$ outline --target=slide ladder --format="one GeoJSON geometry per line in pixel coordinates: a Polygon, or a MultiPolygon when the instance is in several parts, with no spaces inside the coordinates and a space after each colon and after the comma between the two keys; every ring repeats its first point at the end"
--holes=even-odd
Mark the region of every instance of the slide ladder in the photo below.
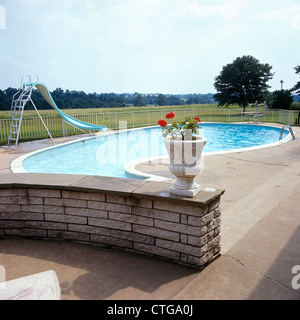
{"type": "Polygon", "coordinates": [[[23,116],[24,109],[27,102],[30,101],[38,114],[48,134],[52,141],[54,141],[46,125],[36,107],[31,98],[33,88],[36,87],[46,101],[60,114],[64,121],[73,126],[82,130],[88,130],[90,133],[95,130],[102,131],[106,131],[107,127],[103,126],[90,124],[76,119],[66,114],[58,108],[55,102],[52,97],[50,92],[46,86],[42,83],[41,83],[36,75],[28,76],[29,82],[25,83],[23,81],[24,76],[22,77],[21,84],[19,91],[13,96],[11,108],[12,114],[12,118],[9,136],[8,139],[8,145],[11,145],[13,141],[17,147],[17,143],[18,144],[23,116]],[[32,82],[32,78],[34,76],[37,78],[38,82],[32,82]]]}
{"type": "Polygon", "coordinates": [[[24,109],[27,102],[31,99],[31,95],[32,91],[29,87],[25,89],[20,90],[13,96],[11,108],[12,114],[12,118],[8,140],[8,145],[9,145],[13,142],[17,145],[18,143],[20,132],[23,115],[24,109]]]}

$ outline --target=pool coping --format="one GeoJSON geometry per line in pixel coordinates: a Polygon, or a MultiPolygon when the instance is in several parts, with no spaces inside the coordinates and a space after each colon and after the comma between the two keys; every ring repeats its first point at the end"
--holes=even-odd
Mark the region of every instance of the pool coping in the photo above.
{"type": "MultiPolygon", "coordinates": [[[[161,176],[143,172],[137,169],[139,165],[147,162],[156,161],[162,161],[168,159],[168,155],[164,156],[157,156],[145,158],[141,158],[131,161],[124,165],[124,170],[130,175],[150,181],[159,182],[167,182],[172,179],[161,176]]],[[[31,173],[26,171],[22,164],[24,160],[36,154],[50,150],[55,148],[59,148],[67,145],[76,143],[92,139],[95,139],[100,136],[105,136],[117,133],[111,130],[109,131],[103,132],[99,135],[86,138],[87,137],[74,141],[72,141],[43,149],[34,151],[21,156],[12,161],[10,165],[10,170],[14,173],[31,173]]],[[[263,149],[280,145],[288,142],[292,140],[292,136],[290,131],[287,136],[283,139],[276,142],[258,146],[238,149],[226,150],[222,151],[208,152],[204,153],[205,158],[207,156],[227,154],[240,152],[244,152],[263,149]]],[[[133,131],[137,130],[153,128],[158,126],[151,126],[149,127],[143,127],[130,129],[118,130],[117,132],[119,133],[127,131],[133,131]]],[[[264,126],[274,128],[279,128],[274,126],[267,126],[264,124],[255,124],[258,126],[264,126]]],[[[243,123],[227,123],[230,124],[240,124],[249,125],[243,123]]],[[[210,124],[214,124],[216,122],[207,122],[210,124]]],[[[295,137],[296,135],[295,131],[294,133],[295,137]]]]}

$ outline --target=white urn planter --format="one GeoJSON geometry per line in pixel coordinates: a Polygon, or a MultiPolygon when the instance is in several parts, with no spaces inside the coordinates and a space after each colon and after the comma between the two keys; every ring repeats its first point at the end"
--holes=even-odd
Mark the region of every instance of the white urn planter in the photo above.
{"type": "Polygon", "coordinates": [[[203,154],[203,150],[207,141],[205,137],[196,136],[196,140],[173,140],[166,138],[162,139],[168,152],[169,157],[170,161],[169,170],[175,175],[177,179],[173,185],[170,189],[170,194],[193,198],[199,193],[201,189],[201,185],[196,183],[195,178],[197,175],[201,174],[204,168],[204,161],[202,161],[203,154]]]}

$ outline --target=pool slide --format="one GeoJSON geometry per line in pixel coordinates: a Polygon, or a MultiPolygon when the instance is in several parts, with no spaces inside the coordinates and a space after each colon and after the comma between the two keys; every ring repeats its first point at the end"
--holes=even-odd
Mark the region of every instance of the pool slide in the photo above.
{"type": "Polygon", "coordinates": [[[81,129],[88,130],[93,130],[106,131],[107,127],[103,126],[90,124],[76,119],[66,114],[59,109],[56,104],[51,95],[51,94],[48,89],[43,83],[39,82],[33,82],[35,83],[30,83],[25,85],[31,86],[35,86],[41,94],[46,101],[60,114],[65,121],[71,125],[81,129]]]}

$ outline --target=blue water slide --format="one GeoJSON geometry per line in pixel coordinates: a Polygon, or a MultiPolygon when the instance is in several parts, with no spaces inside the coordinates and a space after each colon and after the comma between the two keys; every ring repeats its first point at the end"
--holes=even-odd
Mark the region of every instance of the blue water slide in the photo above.
{"type": "Polygon", "coordinates": [[[60,114],[65,121],[71,125],[84,130],[91,130],[106,131],[107,127],[103,126],[90,124],[76,119],[68,115],[59,109],[51,95],[51,94],[48,89],[43,83],[39,82],[33,82],[35,83],[25,84],[28,85],[35,86],[41,94],[46,101],[60,114]]]}

